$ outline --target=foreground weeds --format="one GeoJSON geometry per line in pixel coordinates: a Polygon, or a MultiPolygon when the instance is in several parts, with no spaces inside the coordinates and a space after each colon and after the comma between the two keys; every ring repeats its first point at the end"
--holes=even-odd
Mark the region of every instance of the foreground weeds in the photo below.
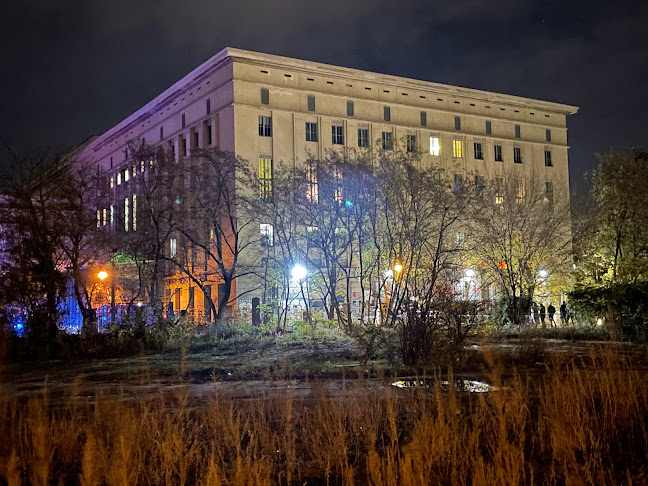
{"type": "Polygon", "coordinates": [[[377,394],[359,386],[353,395],[332,396],[324,384],[306,398],[287,397],[236,401],[215,395],[196,401],[186,389],[136,401],[125,400],[120,396],[96,396],[91,404],[78,399],[78,386],[73,384],[68,397],[53,407],[48,393],[22,404],[10,397],[0,397],[0,476],[8,485],[35,484],[125,485],[130,484],[220,484],[243,485],[288,484],[374,485],[641,484],[648,482],[645,466],[648,462],[648,383],[645,376],[617,355],[592,355],[583,362],[559,366],[536,378],[517,376],[502,384],[500,364],[492,362],[491,381],[497,392],[470,395],[437,389],[405,392],[389,389],[377,394]]]}

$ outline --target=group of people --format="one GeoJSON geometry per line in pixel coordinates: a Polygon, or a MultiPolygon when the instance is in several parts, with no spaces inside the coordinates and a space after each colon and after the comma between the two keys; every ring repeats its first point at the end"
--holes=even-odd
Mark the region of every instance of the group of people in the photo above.
{"type": "MultiPolygon", "coordinates": [[[[531,306],[530,322],[534,324],[538,324],[538,315],[542,328],[546,328],[546,322],[548,318],[549,327],[556,327],[557,325],[555,318],[556,313],[556,309],[550,301],[545,309],[544,303],[541,302],[539,306],[534,300],[531,306]]],[[[573,323],[573,315],[567,307],[566,301],[559,306],[559,313],[562,326],[567,325],[571,320],[573,323]]]]}

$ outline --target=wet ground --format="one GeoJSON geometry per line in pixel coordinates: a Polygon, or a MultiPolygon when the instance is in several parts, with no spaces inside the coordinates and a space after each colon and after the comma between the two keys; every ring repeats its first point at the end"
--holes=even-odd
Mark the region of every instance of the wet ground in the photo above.
{"type": "Polygon", "coordinates": [[[22,399],[39,396],[46,389],[52,404],[72,396],[81,402],[91,402],[103,396],[130,400],[150,396],[187,396],[199,403],[211,396],[221,396],[238,400],[284,397],[303,399],[322,394],[338,397],[351,397],[355,394],[370,392],[384,393],[388,389],[398,394],[409,393],[414,389],[453,388],[461,393],[477,393],[498,391],[491,387],[483,365],[486,355],[496,356],[508,363],[506,369],[524,369],[530,373],[543,373],[546,363],[572,360],[586,362],[591,354],[613,352],[631,360],[634,368],[648,371],[648,348],[624,343],[574,342],[553,340],[531,341],[506,339],[470,344],[468,362],[452,380],[420,378],[405,370],[394,370],[383,360],[360,365],[358,351],[350,341],[269,343],[256,346],[205,346],[185,352],[178,351],[135,357],[85,361],[12,364],[5,367],[0,378],[2,391],[7,395],[22,399]]]}

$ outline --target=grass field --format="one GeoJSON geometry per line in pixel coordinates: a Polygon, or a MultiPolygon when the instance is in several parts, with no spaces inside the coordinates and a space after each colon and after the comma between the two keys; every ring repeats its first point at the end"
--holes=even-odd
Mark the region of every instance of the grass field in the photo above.
{"type": "Polygon", "coordinates": [[[440,484],[648,484],[648,377],[645,348],[618,344],[515,339],[510,337],[470,344],[471,352],[452,377],[446,370],[433,370],[424,382],[429,386],[400,389],[390,384],[412,370],[396,369],[386,359],[359,365],[359,353],[350,341],[334,333],[307,340],[292,338],[197,343],[187,348],[134,358],[9,366],[4,369],[0,400],[0,480],[10,484],[120,484],[328,484],[417,485],[440,484]],[[488,393],[463,392],[441,384],[458,377],[482,380],[491,386],[488,393]]]}

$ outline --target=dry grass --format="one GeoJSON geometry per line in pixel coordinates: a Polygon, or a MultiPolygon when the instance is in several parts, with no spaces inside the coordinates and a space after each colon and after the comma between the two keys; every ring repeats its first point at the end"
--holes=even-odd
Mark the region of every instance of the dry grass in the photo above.
{"type": "Polygon", "coordinates": [[[644,464],[648,464],[648,383],[646,376],[617,355],[591,355],[585,362],[548,369],[544,376],[532,379],[518,376],[502,384],[500,366],[492,362],[491,381],[501,389],[494,393],[466,395],[437,390],[397,394],[391,389],[379,394],[359,388],[352,398],[329,395],[324,387],[307,399],[279,398],[232,401],[215,395],[198,404],[185,390],[130,402],[119,396],[97,396],[90,406],[77,398],[79,383],[73,384],[62,405],[50,406],[48,391],[24,404],[8,397],[0,397],[0,478],[9,485],[34,484],[126,485],[131,484],[218,484],[247,485],[284,484],[458,485],[555,484],[647,484],[648,476],[644,464]]]}

